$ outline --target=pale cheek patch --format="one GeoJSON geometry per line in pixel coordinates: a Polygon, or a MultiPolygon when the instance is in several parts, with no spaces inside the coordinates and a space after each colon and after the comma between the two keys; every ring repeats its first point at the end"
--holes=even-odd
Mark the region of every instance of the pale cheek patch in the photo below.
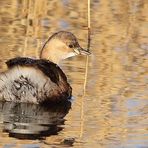
{"type": "Polygon", "coordinates": [[[72,57],[78,55],[74,52],[71,52],[69,53],[64,56],[63,55],[63,59],[68,59],[66,58],[72,57]]]}

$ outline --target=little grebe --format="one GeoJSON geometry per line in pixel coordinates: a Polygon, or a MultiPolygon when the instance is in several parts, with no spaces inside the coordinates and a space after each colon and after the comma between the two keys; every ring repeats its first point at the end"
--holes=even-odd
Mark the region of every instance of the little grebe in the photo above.
{"type": "Polygon", "coordinates": [[[22,57],[15,58],[8,61],[6,63],[8,67],[8,70],[0,74],[0,100],[3,101],[26,102],[37,103],[49,102],[48,101],[56,102],[70,99],[72,94],[72,90],[69,84],[65,75],[58,65],[59,61],[63,59],[81,54],[86,55],[90,54],[88,51],[81,48],[76,38],[72,33],[64,31],[60,31],[52,35],[47,41],[44,45],[41,51],[40,55],[40,59],[34,59],[22,57]]]}

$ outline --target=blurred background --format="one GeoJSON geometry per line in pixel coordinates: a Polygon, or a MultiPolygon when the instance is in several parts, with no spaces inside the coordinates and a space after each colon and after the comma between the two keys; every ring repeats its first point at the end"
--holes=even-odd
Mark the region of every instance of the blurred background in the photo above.
{"type": "MultiPolygon", "coordinates": [[[[66,138],[70,138],[74,140],[71,146],[76,147],[112,148],[144,148],[148,147],[147,125],[148,101],[147,102],[148,94],[148,77],[147,73],[148,57],[148,0],[91,0],[91,49],[92,54],[89,58],[88,75],[85,97],[83,99],[83,90],[85,71],[86,57],[79,56],[68,59],[61,64],[62,69],[66,74],[73,89],[73,100],[72,108],[65,118],[65,124],[62,131],[55,135],[47,137],[42,141],[38,140],[19,140],[14,138],[10,138],[7,133],[0,132],[0,147],[10,146],[13,147],[49,147],[66,147],[60,144],[66,138]]],[[[44,43],[51,34],[58,31],[63,30],[69,31],[73,33],[77,36],[82,47],[87,47],[87,0],[78,1],[74,0],[0,0],[0,72],[6,70],[5,61],[11,58],[19,56],[36,57],[38,58],[40,50],[44,43]]]]}

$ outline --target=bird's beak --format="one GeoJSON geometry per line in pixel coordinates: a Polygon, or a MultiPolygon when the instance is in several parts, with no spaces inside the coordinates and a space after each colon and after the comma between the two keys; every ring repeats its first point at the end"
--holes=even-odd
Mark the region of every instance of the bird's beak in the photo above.
{"type": "Polygon", "coordinates": [[[91,53],[91,52],[80,47],[75,49],[74,50],[77,55],[90,55],[91,53]]]}

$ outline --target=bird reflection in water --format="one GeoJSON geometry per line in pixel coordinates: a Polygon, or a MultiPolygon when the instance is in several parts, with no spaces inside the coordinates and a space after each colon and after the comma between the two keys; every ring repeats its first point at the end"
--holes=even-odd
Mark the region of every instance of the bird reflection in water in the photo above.
{"type": "Polygon", "coordinates": [[[2,130],[9,133],[9,136],[21,139],[36,139],[41,138],[46,136],[55,135],[60,131],[63,129],[64,122],[65,120],[64,118],[69,111],[71,107],[71,102],[69,101],[65,101],[67,102],[62,102],[54,104],[52,103],[38,105],[38,104],[21,103],[7,102],[0,102],[0,121],[3,125],[3,129],[2,130]]]}

